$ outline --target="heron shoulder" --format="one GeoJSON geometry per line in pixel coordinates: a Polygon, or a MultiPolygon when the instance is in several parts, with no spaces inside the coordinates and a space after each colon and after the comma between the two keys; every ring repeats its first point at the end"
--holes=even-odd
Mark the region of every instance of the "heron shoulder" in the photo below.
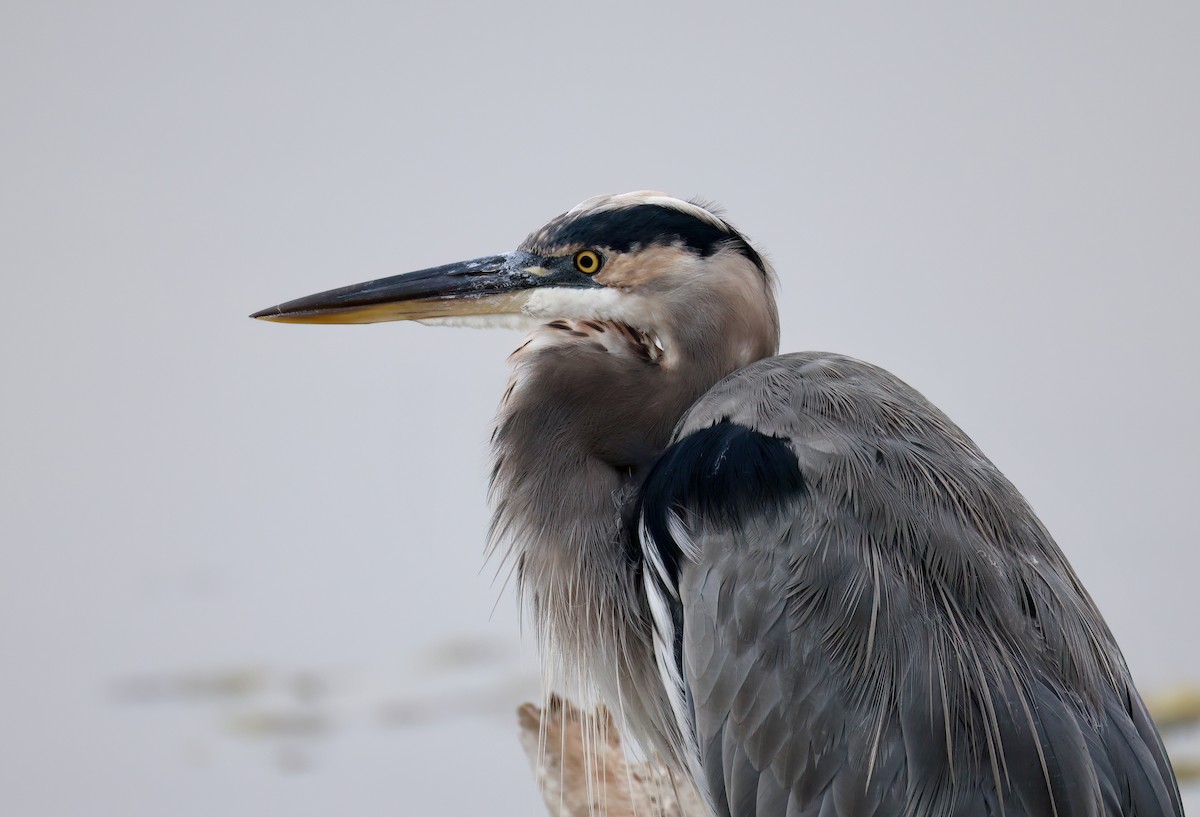
{"type": "MultiPolygon", "coordinates": [[[[1024,658],[1037,657],[1049,673],[1096,707],[1109,689],[1121,690],[1128,681],[1128,670],[1110,631],[1058,545],[1017,489],[954,423],[910,386],[879,367],[841,355],[811,352],[767,358],[727,376],[694,404],[677,428],[675,442],[663,460],[701,434],[724,423],[749,430],[792,454],[805,492],[795,518],[802,529],[835,531],[847,559],[860,570],[864,554],[894,568],[896,582],[929,601],[934,615],[965,612],[993,622],[1007,644],[1028,643],[1024,658]],[[937,601],[935,590],[950,588],[952,604],[937,601]]],[[[692,512],[691,520],[701,526],[721,519],[692,512]]],[[[764,473],[760,466],[741,464],[742,472],[764,473]]],[[[675,506],[700,508],[693,500],[675,506]]],[[[721,468],[732,467],[727,456],[721,468]]]]}
{"type": "Polygon", "coordinates": [[[813,436],[817,432],[869,435],[894,429],[925,430],[947,437],[956,450],[980,453],[967,436],[919,392],[883,368],[848,356],[824,352],[800,352],[765,358],[732,373],[715,385],[692,406],[679,425],[678,438],[724,419],[772,436],[788,439],[813,436]]]}

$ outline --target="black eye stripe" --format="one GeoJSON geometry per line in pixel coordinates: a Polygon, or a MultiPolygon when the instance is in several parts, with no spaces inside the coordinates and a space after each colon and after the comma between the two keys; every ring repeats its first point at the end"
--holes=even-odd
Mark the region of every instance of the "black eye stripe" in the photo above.
{"type": "Polygon", "coordinates": [[[715,224],[680,210],[653,204],[641,205],[592,213],[550,225],[541,233],[530,238],[547,246],[578,245],[601,247],[617,252],[629,252],[632,248],[680,243],[703,257],[712,255],[724,246],[732,247],[765,272],[765,264],[760,256],[739,233],[731,227],[724,229],[715,224]]]}

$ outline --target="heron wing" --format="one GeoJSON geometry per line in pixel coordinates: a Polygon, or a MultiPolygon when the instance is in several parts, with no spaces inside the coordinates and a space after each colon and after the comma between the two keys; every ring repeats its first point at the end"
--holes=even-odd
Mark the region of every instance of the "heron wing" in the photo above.
{"type": "Polygon", "coordinates": [[[1178,791],[1160,739],[1140,700],[1113,637],[1054,542],[1021,497],[961,431],[916,392],[884,371],[847,358],[806,353],[769,359],[733,374],[696,403],[642,488],[642,537],[659,664],[679,721],[700,761],[696,771],[719,815],[771,817],[854,815],[1182,815],[1178,791]]]}

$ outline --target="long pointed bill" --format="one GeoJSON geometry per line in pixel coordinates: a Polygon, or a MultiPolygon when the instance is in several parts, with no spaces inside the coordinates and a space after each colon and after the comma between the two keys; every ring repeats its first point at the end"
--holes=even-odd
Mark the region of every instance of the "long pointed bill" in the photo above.
{"type": "Polygon", "coordinates": [[[541,266],[543,260],[524,251],[476,259],[347,286],[289,301],[255,313],[249,317],[277,322],[330,324],[361,323],[520,313],[530,294],[538,286],[599,286],[584,275],[555,273],[541,266]]]}

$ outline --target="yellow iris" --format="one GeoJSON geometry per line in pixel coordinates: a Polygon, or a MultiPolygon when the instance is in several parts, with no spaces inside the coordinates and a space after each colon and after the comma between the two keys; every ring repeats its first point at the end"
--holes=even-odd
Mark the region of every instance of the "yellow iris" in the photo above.
{"type": "Polygon", "coordinates": [[[599,254],[591,250],[583,250],[576,253],[574,257],[574,264],[577,270],[588,275],[593,275],[600,269],[602,262],[599,254]]]}

